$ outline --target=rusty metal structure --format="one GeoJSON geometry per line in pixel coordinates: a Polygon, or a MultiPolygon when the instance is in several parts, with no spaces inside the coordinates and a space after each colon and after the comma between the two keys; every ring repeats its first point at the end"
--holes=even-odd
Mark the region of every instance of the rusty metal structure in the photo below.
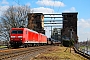
{"type": "Polygon", "coordinates": [[[29,13],[27,14],[28,16],[28,23],[27,28],[37,31],[37,32],[45,34],[44,26],[44,22],[41,21],[44,21],[44,15],[41,13],[29,13]]]}
{"type": "MultiPolygon", "coordinates": [[[[77,12],[68,12],[68,13],[62,13],[62,14],[59,14],[59,15],[62,15],[62,17],[44,17],[44,14],[43,13],[28,13],[28,25],[27,26],[28,28],[36,31],[40,33],[42,33],[45,34],[44,25],[46,23],[44,22],[44,18],[63,18],[62,22],[63,21],[63,23],[59,23],[59,24],[63,24],[63,27],[61,31],[61,36],[62,36],[62,38],[66,39],[65,38],[70,40],[72,38],[75,40],[76,43],[78,42],[78,36],[77,36],[77,15],[78,13],[77,12]]],[[[58,24],[58,23],[55,23],[55,24],[58,24]]],[[[50,15],[49,13],[48,15],[50,15]]],[[[47,15],[47,14],[46,14],[47,15]]],[[[55,14],[56,15],[56,14],[55,14]]],[[[58,14],[57,15],[58,15],[58,14]]],[[[51,20],[50,20],[51,21],[51,20]]],[[[49,23],[48,24],[49,24],[49,23]]],[[[52,24],[52,23],[51,23],[52,24]]],[[[54,23],[53,24],[54,24],[54,23]]],[[[52,26],[51,27],[52,27],[52,26]]],[[[52,30],[52,29],[51,29],[52,30]]]]}
{"type": "Polygon", "coordinates": [[[79,13],[76,12],[72,13],[74,12],[70,13],[62,13],[63,19],[63,27],[61,33],[63,39],[69,39],[73,38],[77,44],[78,41],[77,30],[77,14],[79,13]]]}

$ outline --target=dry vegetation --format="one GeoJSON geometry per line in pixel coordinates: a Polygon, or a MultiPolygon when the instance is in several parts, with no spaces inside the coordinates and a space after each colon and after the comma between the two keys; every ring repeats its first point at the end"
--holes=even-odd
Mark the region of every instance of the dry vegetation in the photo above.
{"type": "Polygon", "coordinates": [[[35,60],[87,60],[87,59],[78,54],[74,53],[73,49],[71,53],[70,52],[70,48],[66,49],[68,50],[65,49],[67,48],[65,47],[56,46],[50,49],[47,49],[49,50],[45,52],[40,54],[40,55],[37,56],[32,59],[35,60]],[[67,51],[65,52],[64,53],[65,50],[67,51]]]}

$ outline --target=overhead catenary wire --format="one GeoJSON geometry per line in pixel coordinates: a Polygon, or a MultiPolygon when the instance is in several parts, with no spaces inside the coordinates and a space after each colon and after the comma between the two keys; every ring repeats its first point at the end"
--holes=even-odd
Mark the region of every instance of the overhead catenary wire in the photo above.
{"type": "MultiPolygon", "coordinates": [[[[44,3],[45,0],[43,0],[43,3],[46,8],[46,5],[44,3]]],[[[49,14],[47,7],[46,9],[49,14]]]]}
{"type": "Polygon", "coordinates": [[[51,9],[51,5],[49,0],[48,1],[48,2],[50,6],[51,9]]]}
{"type": "MultiPolygon", "coordinates": [[[[53,5],[53,9],[54,11],[55,0],[54,1],[53,5]]],[[[52,12],[53,14],[53,11],[52,12]]]]}
{"type": "Polygon", "coordinates": [[[62,0],[61,1],[61,2],[58,9],[57,12],[58,14],[61,6],[61,3],[64,1],[62,0]]]}
{"type": "Polygon", "coordinates": [[[15,0],[12,0],[19,5],[20,5],[19,0],[18,1],[17,3],[15,0]]]}

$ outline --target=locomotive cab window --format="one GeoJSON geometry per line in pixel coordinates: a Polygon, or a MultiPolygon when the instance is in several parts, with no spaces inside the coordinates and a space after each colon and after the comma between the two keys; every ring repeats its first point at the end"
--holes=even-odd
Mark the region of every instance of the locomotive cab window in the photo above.
{"type": "Polygon", "coordinates": [[[17,34],[17,30],[12,30],[11,34],[12,33],[13,34],[17,34]]]}
{"type": "Polygon", "coordinates": [[[12,34],[23,34],[23,31],[21,30],[12,30],[12,34]]]}
{"type": "Polygon", "coordinates": [[[23,31],[22,30],[18,30],[18,34],[23,34],[23,31]]]}

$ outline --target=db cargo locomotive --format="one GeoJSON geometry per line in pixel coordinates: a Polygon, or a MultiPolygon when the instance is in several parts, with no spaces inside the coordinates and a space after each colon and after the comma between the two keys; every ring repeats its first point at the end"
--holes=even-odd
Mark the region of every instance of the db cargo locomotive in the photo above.
{"type": "Polygon", "coordinates": [[[27,28],[12,28],[10,31],[10,43],[11,47],[17,47],[22,46],[26,47],[30,46],[41,45],[47,44],[47,36],[46,36],[43,34],[37,32],[29,29],[27,28]]]}

